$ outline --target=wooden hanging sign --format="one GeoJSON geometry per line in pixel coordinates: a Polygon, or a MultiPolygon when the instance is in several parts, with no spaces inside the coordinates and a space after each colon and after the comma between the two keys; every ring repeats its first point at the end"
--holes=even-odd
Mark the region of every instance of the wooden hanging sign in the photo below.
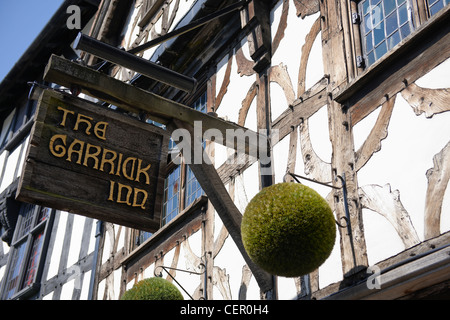
{"type": "Polygon", "coordinates": [[[39,101],[26,158],[17,194],[17,200],[37,204],[97,219],[151,232],[160,228],[162,196],[164,180],[162,174],[166,166],[169,135],[165,130],[87,101],[51,90],[45,90],[39,101]]]}

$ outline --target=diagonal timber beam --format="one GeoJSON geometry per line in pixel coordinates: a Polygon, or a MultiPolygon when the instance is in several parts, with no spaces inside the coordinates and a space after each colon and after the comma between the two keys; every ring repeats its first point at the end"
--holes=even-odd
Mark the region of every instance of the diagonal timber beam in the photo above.
{"type": "MultiPolygon", "coordinates": [[[[207,159],[199,163],[194,163],[188,164],[195,175],[202,188],[205,192],[221,219],[253,274],[263,292],[269,292],[273,287],[272,276],[268,273],[260,268],[251,260],[246,251],[243,244],[241,234],[241,228],[242,214],[234,203],[217,172],[213,164],[207,159]]],[[[183,140],[184,145],[189,144],[189,146],[181,149],[182,154],[185,158],[194,159],[194,151],[202,148],[202,140],[195,136],[194,128],[189,123],[174,119],[172,123],[168,125],[168,130],[173,131],[177,129],[183,129],[189,132],[188,142],[183,140]],[[190,151],[190,155],[185,153],[190,151]]],[[[202,157],[208,157],[206,154],[202,157]]]]}
{"type": "Polygon", "coordinates": [[[231,122],[201,112],[181,104],[128,84],[97,71],[52,54],[43,76],[45,81],[55,83],[68,88],[76,87],[86,94],[112,104],[124,110],[135,113],[147,112],[153,120],[166,124],[174,119],[193,124],[196,120],[201,123],[202,134],[209,130],[213,130],[221,135],[222,139],[213,134],[215,142],[256,157],[258,153],[259,144],[267,138],[263,135],[231,122]],[[225,139],[230,133],[245,138],[241,139],[225,139]]]}

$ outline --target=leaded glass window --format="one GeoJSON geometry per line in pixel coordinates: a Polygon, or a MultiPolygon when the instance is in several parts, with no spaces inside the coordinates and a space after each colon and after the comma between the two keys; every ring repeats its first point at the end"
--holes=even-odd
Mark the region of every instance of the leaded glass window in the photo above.
{"type": "Polygon", "coordinates": [[[164,191],[163,213],[162,218],[162,225],[165,225],[173,219],[179,212],[180,187],[180,176],[181,168],[182,167],[178,166],[171,172],[165,180],[164,191]]]}
{"type": "Polygon", "coordinates": [[[16,230],[11,246],[10,256],[6,273],[2,287],[2,292],[1,297],[5,300],[27,297],[36,292],[40,282],[40,277],[43,267],[45,249],[47,245],[47,236],[51,227],[52,210],[48,208],[22,203],[20,206],[19,215],[16,230]]]}
{"type": "Polygon", "coordinates": [[[369,66],[382,57],[410,34],[414,30],[414,25],[411,5],[409,0],[364,0],[359,3],[359,9],[361,16],[361,29],[364,55],[365,55],[366,66],[369,66]]]}

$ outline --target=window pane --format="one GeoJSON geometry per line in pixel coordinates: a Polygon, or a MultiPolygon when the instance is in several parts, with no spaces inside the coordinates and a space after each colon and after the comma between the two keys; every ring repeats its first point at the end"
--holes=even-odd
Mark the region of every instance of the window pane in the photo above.
{"type": "Polygon", "coordinates": [[[397,15],[395,12],[388,17],[386,19],[386,33],[388,36],[392,34],[393,32],[397,30],[398,26],[397,19],[397,15]]]}
{"type": "Polygon", "coordinates": [[[28,233],[34,227],[33,224],[34,212],[35,206],[30,204],[22,204],[21,206],[20,213],[19,213],[22,218],[22,220],[20,228],[20,232],[18,234],[18,238],[16,239],[19,239],[28,233]]]}
{"type": "Polygon", "coordinates": [[[382,42],[375,50],[376,54],[376,58],[379,59],[387,52],[386,43],[387,42],[382,42]]]}
{"type": "Polygon", "coordinates": [[[33,241],[32,249],[30,255],[29,261],[28,262],[24,280],[23,284],[20,289],[30,286],[34,283],[35,275],[36,274],[39,262],[40,255],[42,250],[43,241],[44,237],[44,233],[43,231],[35,237],[33,241]]]}
{"type": "Polygon", "coordinates": [[[390,37],[389,37],[387,42],[388,44],[388,48],[389,50],[393,48],[394,46],[400,42],[400,36],[398,31],[397,31],[390,37]]]}
{"type": "Polygon", "coordinates": [[[26,242],[23,242],[14,250],[11,264],[6,283],[5,291],[5,295],[4,299],[11,299],[16,292],[18,291],[20,271],[20,268],[24,259],[26,246],[26,242]]]}
{"type": "Polygon", "coordinates": [[[372,22],[374,27],[376,27],[384,18],[382,3],[380,3],[375,7],[373,8],[371,12],[372,18],[372,22]]]}
{"type": "Polygon", "coordinates": [[[38,223],[39,223],[48,219],[50,215],[51,211],[51,209],[50,208],[42,207],[40,210],[39,214],[38,223]]]}
{"type": "Polygon", "coordinates": [[[369,0],[365,0],[367,1],[362,2],[362,6],[363,10],[362,14],[365,15],[368,13],[369,13],[370,4],[369,0]]]}
{"type": "Polygon", "coordinates": [[[364,29],[364,34],[367,34],[369,32],[373,29],[372,21],[370,15],[371,14],[367,14],[364,18],[364,22],[366,23],[363,23],[364,29]]]}
{"type": "Polygon", "coordinates": [[[191,169],[189,167],[187,168],[186,185],[187,185],[186,190],[185,206],[187,207],[191,204],[204,193],[200,185],[191,169]]]}
{"type": "Polygon", "coordinates": [[[136,244],[139,245],[140,245],[148,239],[153,235],[152,233],[143,231],[140,231],[138,237],[137,235],[136,244]]]}
{"type": "Polygon", "coordinates": [[[401,26],[401,34],[402,38],[403,38],[407,37],[410,33],[410,29],[409,24],[405,24],[402,28],[401,26]]]}
{"type": "Polygon", "coordinates": [[[373,64],[376,60],[375,58],[375,54],[373,50],[372,52],[369,53],[367,59],[368,57],[368,65],[369,65],[373,64]]]}
{"type": "MultiPolygon", "coordinates": [[[[199,197],[204,193],[200,186],[195,176],[190,167],[186,167],[186,181],[185,204],[185,208],[191,204],[199,197]]],[[[207,96],[205,92],[198,100],[194,103],[193,108],[204,113],[208,112],[207,111],[207,96]]],[[[206,148],[206,144],[203,140],[203,148],[206,148]]]]}
{"type": "Polygon", "coordinates": [[[406,22],[408,21],[408,14],[407,5],[406,3],[401,6],[400,5],[398,12],[399,10],[399,19],[400,25],[402,25],[406,22]]]}
{"type": "Polygon", "coordinates": [[[373,45],[372,32],[370,32],[366,37],[366,48],[367,52],[369,52],[373,49],[373,45]]]}
{"type": "Polygon", "coordinates": [[[396,1],[394,0],[385,0],[383,1],[384,5],[384,8],[385,16],[389,15],[396,7],[396,1]]]}
{"type": "Polygon", "coordinates": [[[440,0],[430,6],[430,13],[432,17],[435,14],[444,7],[443,0],[440,0]]]}
{"type": "Polygon", "coordinates": [[[180,167],[178,167],[172,171],[166,179],[165,182],[163,214],[162,224],[165,225],[174,217],[178,214],[178,201],[179,197],[180,177],[180,167]]]}
{"type": "Polygon", "coordinates": [[[374,30],[373,35],[374,33],[374,42],[375,46],[376,46],[384,40],[385,36],[384,26],[384,22],[381,22],[374,30]]]}

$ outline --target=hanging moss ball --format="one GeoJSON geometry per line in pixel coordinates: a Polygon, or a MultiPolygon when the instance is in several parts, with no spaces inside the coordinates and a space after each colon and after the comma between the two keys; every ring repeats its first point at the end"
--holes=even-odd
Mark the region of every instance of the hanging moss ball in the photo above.
{"type": "Polygon", "coordinates": [[[287,277],[295,277],[307,274],[318,268],[329,256],[334,246],[336,235],[335,220],[331,209],[327,202],[314,190],[304,185],[296,183],[279,183],[263,189],[250,201],[244,213],[241,228],[243,244],[252,261],[270,274],[287,277]]]}
{"type": "Polygon", "coordinates": [[[159,277],[153,277],[137,282],[132,288],[125,292],[121,298],[121,300],[184,300],[183,296],[176,286],[164,279],[159,277]]]}

